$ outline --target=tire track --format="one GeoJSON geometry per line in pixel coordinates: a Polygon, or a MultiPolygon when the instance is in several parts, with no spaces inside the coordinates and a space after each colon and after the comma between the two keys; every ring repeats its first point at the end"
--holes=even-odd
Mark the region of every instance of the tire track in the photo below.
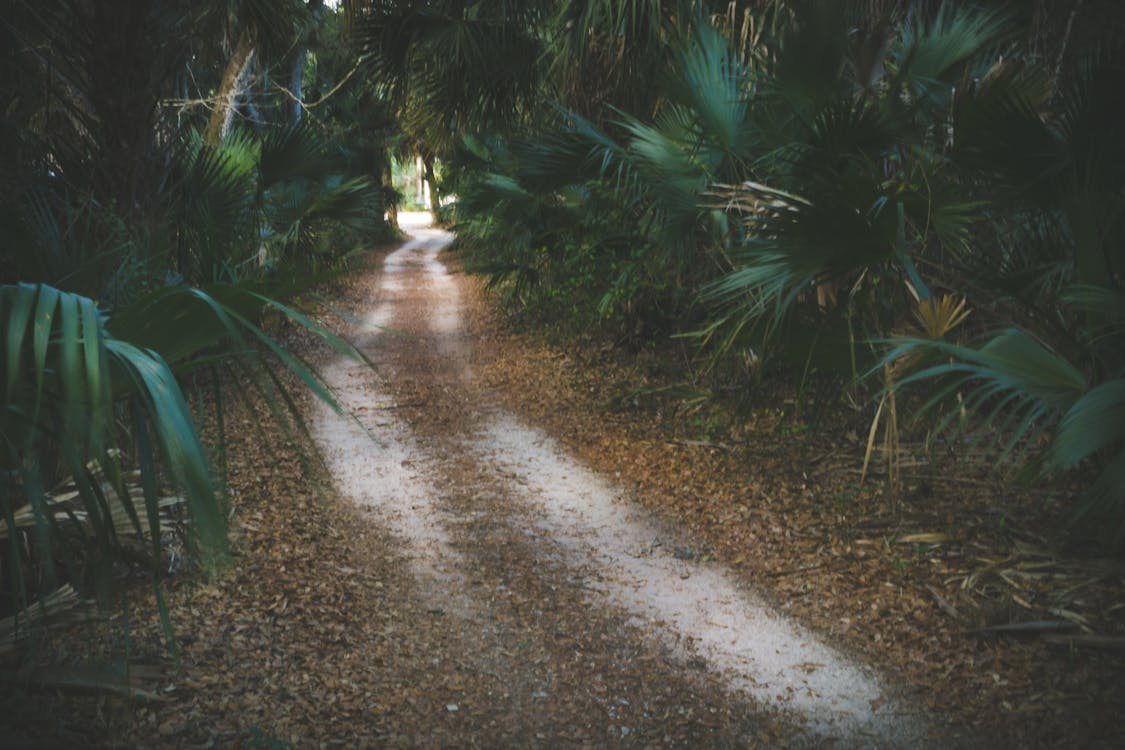
{"type": "MultiPolygon", "coordinates": [[[[468,358],[470,344],[462,332],[460,288],[437,257],[452,235],[418,227],[414,238],[386,258],[379,286],[380,305],[366,319],[367,325],[397,331],[373,335],[364,344],[392,375],[380,384],[371,372],[337,361],[325,373],[353,421],[345,425],[326,410],[316,419],[316,434],[341,492],[368,508],[400,538],[419,579],[433,588],[435,601],[450,596],[467,624],[514,617],[494,600],[512,584],[505,566],[534,569],[536,579],[522,582],[523,592],[601,609],[599,628],[620,631],[624,652],[644,650],[635,643],[656,638],[673,658],[681,691],[692,693],[693,668],[704,666],[711,684],[721,685],[734,702],[785,715],[795,724],[790,741],[800,744],[804,730],[817,737],[810,744],[838,742],[847,747],[927,745],[928,723],[894,695],[873,670],[844,656],[803,628],[773,612],[718,565],[693,558],[673,541],[677,534],[629,503],[623,493],[564,453],[547,435],[524,423],[475,390],[468,358]],[[492,594],[482,602],[483,588],[470,586],[465,571],[485,572],[492,594]],[[412,415],[415,425],[404,424],[403,415],[412,415]]],[[[539,612],[545,623],[535,635],[540,648],[554,660],[565,658],[545,630],[564,626],[539,612]]],[[[541,696],[553,673],[549,665],[517,680],[541,696]]],[[[630,731],[613,737],[624,742],[638,728],[621,726],[630,731]]],[[[667,669],[651,677],[668,681],[667,669]]],[[[527,628],[522,620],[507,627],[527,628]]]]}

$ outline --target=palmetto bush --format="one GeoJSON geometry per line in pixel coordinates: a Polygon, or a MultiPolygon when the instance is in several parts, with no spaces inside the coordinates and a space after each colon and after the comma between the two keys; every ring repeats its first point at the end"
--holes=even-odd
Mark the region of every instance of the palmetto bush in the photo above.
{"type": "MultiPolygon", "coordinates": [[[[671,315],[697,323],[701,298],[723,311],[709,332],[721,350],[792,350],[800,361],[830,349],[825,365],[854,368],[856,346],[838,346],[840,338],[860,342],[869,333],[889,329],[911,288],[929,293],[914,264],[915,255],[964,241],[975,213],[944,170],[951,81],[968,74],[975,57],[998,39],[1003,27],[992,14],[940,14],[932,23],[877,46],[888,50],[886,59],[862,60],[850,40],[842,3],[773,4],[758,16],[748,15],[734,39],[714,28],[701,11],[665,42],[671,50],[650,119],[610,108],[596,123],[562,107],[552,123],[512,149],[518,157],[495,165],[494,175],[460,190],[467,214],[480,216],[492,199],[509,206],[518,193],[525,203],[561,207],[588,196],[584,209],[614,217],[584,229],[575,221],[566,235],[538,209],[481,219],[493,231],[532,241],[541,260],[536,275],[542,281],[550,265],[561,280],[577,246],[595,260],[610,256],[624,268],[619,278],[640,281],[616,287],[616,303],[636,308],[650,303],[667,307],[671,315]],[[634,251],[620,259],[614,238],[627,237],[634,251]],[[672,292],[660,298],[647,294],[662,283],[672,292]]],[[[600,273],[590,280],[603,286],[609,281],[600,273]]]]}
{"type": "Polygon", "coordinates": [[[29,635],[41,603],[67,587],[106,592],[120,563],[147,560],[154,571],[161,565],[164,537],[178,530],[199,563],[212,572],[226,563],[226,514],[209,460],[178,383],[183,374],[206,367],[216,384],[227,370],[272,385],[288,400],[282,385],[260,354],[269,352],[330,403],[332,398],[315,373],[285,351],[254,323],[263,307],[271,307],[322,336],[342,352],[355,354],[347,345],[298,312],[246,288],[219,284],[204,289],[181,286],[165,287],[107,314],[90,299],[42,284],[0,286],[0,320],[4,320],[0,365],[3,381],[0,417],[2,487],[0,491],[0,547],[3,551],[3,614],[11,617],[12,647],[29,635]]]}
{"type": "Polygon", "coordinates": [[[799,3],[779,36],[765,40],[749,75],[747,119],[741,126],[754,134],[744,181],[712,188],[717,205],[725,207],[743,231],[732,256],[734,268],[710,287],[707,294],[727,311],[723,319],[730,323],[727,346],[748,335],[757,348],[798,347],[797,357],[828,371],[864,372],[865,340],[889,332],[917,298],[932,294],[919,266],[966,245],[980,207],[958,187],[959,173],[950,164],[947,134],[954,82],[986,74],[992,62],[987,54],[1000,38],[1004,27],[993,14],[940,10],[934,19],[898,29],[898,34],[868,28],[864,44],[849,44],[843,5],[799,3]],[[871,44],[886,56],[871,58],[871,44]]]}
{"type": "Polygon", "coordinates": [[[507,304],[578,331],[591,326],[608,326],[619,332],[630,332],[637,326],[661,326],[660,304],[675,311],[674,297],[682,293],[673,274],[648,273],[653,267],[651,255],[659,246],[635,222],[633,208],[615,191],[595,179],[576,184],[551,173],[537,144],[494,142],[489,149],[474,143],[473,169],[458,188],[457,218],[458,242],[466,251],[469,268],[490,276],[492,286],[502,290],[507,304]]]}
{"type": "Polygon", "coordinates": [[[319,376],[265,332],[263,318],[282,318],[312,330],[343,352],[358,354],[297,310],[277,300],[313,267],[331,266],[333,255],[312,257],[330,235],[355,242],[382,224],[382,192],[343,157],[324,127],[280,115],[276,126],[236,126],[222,139],[207,141],[196,117],[165,104],[186,94],[185,79],[218,86],[227,52],[204,30],[232,23],[256,44],[264,68],[296,43],[294,18],[304,15],[304,3],[30,3],[20,0],[0,25],[0,82],[13,105],[0,113],[0,283],[0,619],[0,650],[8,651],[80,598],[100,594],[104,604],[123,564],[143,564],[158,582],[163,543],[177,534],[204,569],[221,567],[227,555],[221,484],[180,389],[186,375],[215,385],[208,397],[220,418],[231,391],[264,393],[277,420],[299,419],[278,368],[287,368],[318,395],[332,401],[319,376]]]}
{"type": "Polygon", "coordinates": [[[0,286],[0,308],[4,322],[2,361],[4,388],[0,427],[4,447],[2,493],[5,614],[14,618],[13,631],[24,638],[35,607],[62,586],[86,583],[94,572],[106,578],[130,533],[148,541],[146,547],[158,562],[161,554],[162,498],[170,485],[185,498],[196,547],[212,567],[225,557],[225,518],[218,504],[205,454],[172,370],[160,355],[110,335],[104,315],[91,300],[45,285],[0,286]],[[65,502],[53,491],[68,480],[77,490],[77,497],[65,502]],[[131,422],[131,438],[124,441],[119,419],[131,422]],[[139,483],[125,480],[133,466],[139,469],[139,483]],[[125,512],[126,526],[114,522],[115,510],[125,512]]]}
{"type": "Polygon", "coordinates": [[[1113,93],[1125,84],[1125,69],[1119,53],[1100,51],[1081,64],[1073,80],[1047,100],[1039,76],[1033,69],[986,81],[966,92],[955,111],[955,158],[971,170],[988,222],[969,252],[952,255],[942,270],[966,280],[965,288],[988,312],[999,330],[983,332],[979,344],[964,346],[916,340],[900,343],[889,358],[930,356],[929,364],[909,380],[937,380],[946,386],[925,404],[927,411],[955,392],[964,399],[964,410],[976,418],[967,424],[1025,468],[1024,475],[1038,477],[1081,468],[1092,478],[1075,515],[1118,546],[1125,540],[1125,387],[1123,274],[1125,270],[1125,226],[1120,217],[1125,204],[1124,150],[1113,134],[1125,126],[1125,107],[1113,93]]]}
{"type": "MultiPolygon", "coordinates": [[[[21,249],[9,248],[18,277],[55,279],[57,284],[25,283],[0,286],[3,325],[0,358],[5,390],[0,415],[3,456],[2,536],[4,582],[0,616],[12,615],[13,645],[26,636],[37,606],[69,585],[82,592],[107,591],[116,565],[143,560],[155,570],[160,565],[162,540],[178,529],[205,569],[220,567],[225,559],[225,516],[213,471],[179,387],[183,376],[202,370],[212,383],[247,381],[269,397],[276,418],[287,421],[285,404],[293,404],[274,368],[285,366],[322,398],[333,401],[317,375],[260,327],[264,311],[310,329],[343,352],[356,353],[300,312],[274,300],[290,287],[291,274],[275,272],[306,257],[323,228],[345,226],[357,234],[379,224],[373,186],[365,180],[339,179],[319,137],[299,128],[285,128],[260,141],[240,134],[213,149],[189,135],[173,163],[163,204],[169,220],[129,226],[90,201],[68,207],[65,196],[31,197],[11,214],[12,238],[27,241],[21,249]]],[[[213,391],[214,409],[223,410],[223,392],[213,391]]]]}
{"type": "Polygon", "coordinates": [[[696,30],[677,55],[677,77],[670,81],[667,100],[653,124],[614,109],[600,125],[567,108],[557,107],[544,128],[495,146],[487,153],[471,142],[464,157],[474,177],[458,186],[458,217],[463,236],[478,238],[486,260],[480,267],[495,272],[494,281],[512,280],[511,290],[526,303],[562,297],[576,303],[571,312],[588,322],[607,321],[648,332],[672,332],[671,323],[692,314],[700,285],[720,267],[722,239],[728,225],[719,212],[699,203],[711,180],[732,179],[741,158],[741,145],[727,127],[745,108],[737,102],[740,71],[724,38],[706,25],[696,30]],[[526,296],[532,288],[541,290],[537,297],[526,296]]]}
{"type": "MultiPolygon", "coordinates": [[[[837,343],[846,334],[857,374],[868,369],[854,350],[857,342],[883,337],[894,330],[916,298],[927,299],[938,286],[969,300],[977,332],[1007,326],[969,347],[935,337],[897,339],[883,362],[905,374],[892,389],[938,378],[943,386],[922,402],[920,416],[947,407],[937,426],[968,429],[1037,476],[1090,465],[1095,477],[1076,512],[1120,543],[1125,534],[1125,485],[1122,481],[1121,362],[1113,332],[1120,330],[1122,165],[1125,154],[1112,134],[1125,125],[1125,110],[1112,93],[1124,83],[1121,66],[1103,52],[1080,67],[1072,83],[1055,92],[1042,69],[998,58],[996,45],[1006,37],[1001,17],[943,7],[932,19],[904,27],[889,45],[884,74],[875,86],[841,79],[843,96],[818,108],[790,93],[781,74],[767,79],[788,95],[779,108],[765,102],[766,125],[779,122],[803,137],[782,146],[783,157],[747,182],[715,190],[742,220],[746,239],[735,257],[739,266],[710,291],[736,314],[737,330],[785,330],[786,325],[829,327],[843,315],[849,326],[823,338],[837,343]]],[[[796,37],[827,27],[814,23],[803,27],[797,17],[796,37]]],[[[806,85],[797,91],[829,92],[830,87],[806,85]]],[[[775,59],[784,60],[787,40],[783,37],[775,59]]],[[[859,70],[855,59],[840,69],[859,70]]]]}
{"type": "Polygon", "coordinates": [[[274,127],[263,135],[237,130],[216,146],[206,146],[197,134],[189,133],[172,164],[172,180],[164,209],[171,221],[164,226],[170,235],[165,241],[174,248],[175,267],[182,278],[196,283],[257,277],[280,265],[307,265],[321,235],[332,229],[343,229],[360,238],[382,225],[383,195],[376,183],[364,176],[348,177],[346,165],[331,151],[332,145],[310,125],[302,123],[274,127]]]}
{"type": "MultiPolygon", "coordinates": [[[[561,86],[565,101],[544,112],[527,134],[509,142],[505,158],[487,158],[480,178],[459,187],[462,224],[514,297],[532,305],[561,296],[584,307],[588,321],[599,305],[674,321],[651,332],[698,332],[716,359],[752,357],[801,379],[813,372],[880,400],[884,390],[863,375],[884,372],[904,392],[931,378],[944,382],[919,415],[939,414],[937,426],[988,435],[999,451],[1049,473],[1088,468],[1096,478],[1079,514],[1125,529],[1120,411],[1119,297],[1122,279],[1123,124],[1121,59],[1113,43],[1068,67],[1024,52],[1015,18],[971,4],[832,3],[811,1],[718,9],[701,3],[677,12],[676,34],[660,26],[660,54],[633,67],[656,66],[662,83],[643,106],[631,100],[592,110],[590,99],[561,86]],[[974,311],[933,336],[899,336],[918,312],[939,299],[943,308],[974,311]],[[979,337],[976,344],[957,344],[956,336],[979,337]]],[[[603,3],[592,8],[634,7],[627,3],[603,3]]],[[[573,59],[551,69],[573,70],[573,59]]]]}

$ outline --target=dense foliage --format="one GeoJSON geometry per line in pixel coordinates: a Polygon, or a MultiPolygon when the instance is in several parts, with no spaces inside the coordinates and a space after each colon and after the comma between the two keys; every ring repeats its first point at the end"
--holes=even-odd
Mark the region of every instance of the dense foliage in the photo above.
{"type": "Polygon", "coordinates": [[[872,444],[881,429],[893,457],[899,410],[912,410],[933,431],[959,430],[1037,476],[1074,472],[1086,488],[1074,511],[1119,546],[1125,536],[1125,141],[1123,18],[1114,0],[1017,3],[917,0],[502,0],[354,0],[337,6],[318,0],[13,1],[0,20],[0,81],[6,94],[0,121],[0,388],[0,614],[11,645],[72,598],[69,586],[106,593],[122,561],[145,560],[154,574],[172,531],[180,531],[208,565],[222,564],[227,509],[183,390],[186,380],[208,387],[222,437],[223,382],[270,395],[279,420],[291,403],[274,369],[280,363],[329,400],[319,377],[268,335],[270,317],[311,328],[344,352],[349,349],[281,299],[322,272],[346,267],[350,251],[391,233],[395,202],[392,156],[420,160],[433,197],[456,200],[451,213],[470,267],[487,273],[512,307],[575,332],[597,330],[628,346],[681,336],[697,345],[696,367],[722,373],[728,390],[746,390],[765,375],[821,384],[870,410],[872,444]]]}
{"type": "Polygon", "coordinates": [[[125,564],[144,563],[156,582],[172,538],[210,570],[225,561],[227,508],[212,458],[221,458],[225,389],[264,393],[283,424],[291,401],[274,369],[286,366],[317,393],[331,400],[319,377],[266,332],[283,320],[312,329],[340,350],[354,353],[299,311],[278,301],[387,231],[383,215],[394,196],[382,186],[394,124],[389,109],[356,72],[357,56],[341,39],[340,18],[320,3],[291,0],[199,3],[157,0],[111,3],[63,0],[7,3],[0,24],[0,80],[5,91],[0,155],[0,374],[0,611],[3,655],[95,593],[107,605],[125,564]],[[189,381],[215,412],[218,445],[204,445],[184,392],[189,381]]]}
{"type": "Polygon", "coordinates": [[[896,397],[926,380],[928,398],[908,402],[933,430],[959,430],[1038,477],[1075,469],[1089,480],[1076,512],[1119,544],[1125,536],[1125,436],[1121,426],[1123,250],[1123,100],[1122,15],[1109,4],[1014,7],[998,3],[866,2],[621,2],[571,3],[538,27],[544,73],[539,96],[501,129],[466,131],[454,152],[459,233],[475,267],[490,273],[511,304],[579,331],[596,325],[624,342],[693,334],[703,343],[701,366],[730,361],[752,365],[725,371],[836,383],[836,392],[870,396],[873,429],[898,430],[896,397]],[[1065,31],[1045,42],[1043,27],[1065,31]]]}

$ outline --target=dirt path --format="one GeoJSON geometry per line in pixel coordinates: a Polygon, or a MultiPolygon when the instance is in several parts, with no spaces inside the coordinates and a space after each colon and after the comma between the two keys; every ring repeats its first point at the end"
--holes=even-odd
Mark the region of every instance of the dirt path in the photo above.
{"type": "Polygon", "coordinates": [[[502,736],[545,746],[592,744],[726,746],[765,744],[902,746],[925,744],[930,726],[868,667],[853,661],[762,604],[724,568],[699,554],[692,540],[662,526],[607,480],[565,453],[547,434],[516,417],[473,381],[470,340],[464,331],[461,278],[451,275],[437,258],[451,235],[415,225],[412,240],[386,258],[382,272],[365,280],[374,307],[352,311],[363,318],[362,346],[379,368],[378,373],[340,359],[324,371],[350,418],[343,420],[323,407],[312,425],[339,492],[363,508],[402,545],[422,597],[455,636],[477,674],[493,676],[493,688],[483,694],[454,696],[444,706],[450,715],[473,714],[466,735],[500,725],[502,736]]]}

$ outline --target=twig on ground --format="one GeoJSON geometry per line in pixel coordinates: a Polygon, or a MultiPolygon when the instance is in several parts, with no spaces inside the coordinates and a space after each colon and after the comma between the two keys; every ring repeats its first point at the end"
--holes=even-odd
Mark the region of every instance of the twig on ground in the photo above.
{"type": "Polygon", "coordinates": [[[1120,637],[1097,635],[1043,634],[1040,639],[1045,642],[1057,645],[1076,646],[1114,650],[1125,650],[1125,637],[1120,637]]]}
{"type": "Polygon", "coordinates": [[[948,615],[956,620],[962,620],[960,612],[931,585],[926,585],[926,588],[934,598],[939,608],[948,615]]]}
{"type": "Polygon", "coordinates": [[[714,448],[729,452],[734,449],[728,445],[699,440],[670,440],[668,444],[677,445],[682,445],[694,447],[714,448]]]}

